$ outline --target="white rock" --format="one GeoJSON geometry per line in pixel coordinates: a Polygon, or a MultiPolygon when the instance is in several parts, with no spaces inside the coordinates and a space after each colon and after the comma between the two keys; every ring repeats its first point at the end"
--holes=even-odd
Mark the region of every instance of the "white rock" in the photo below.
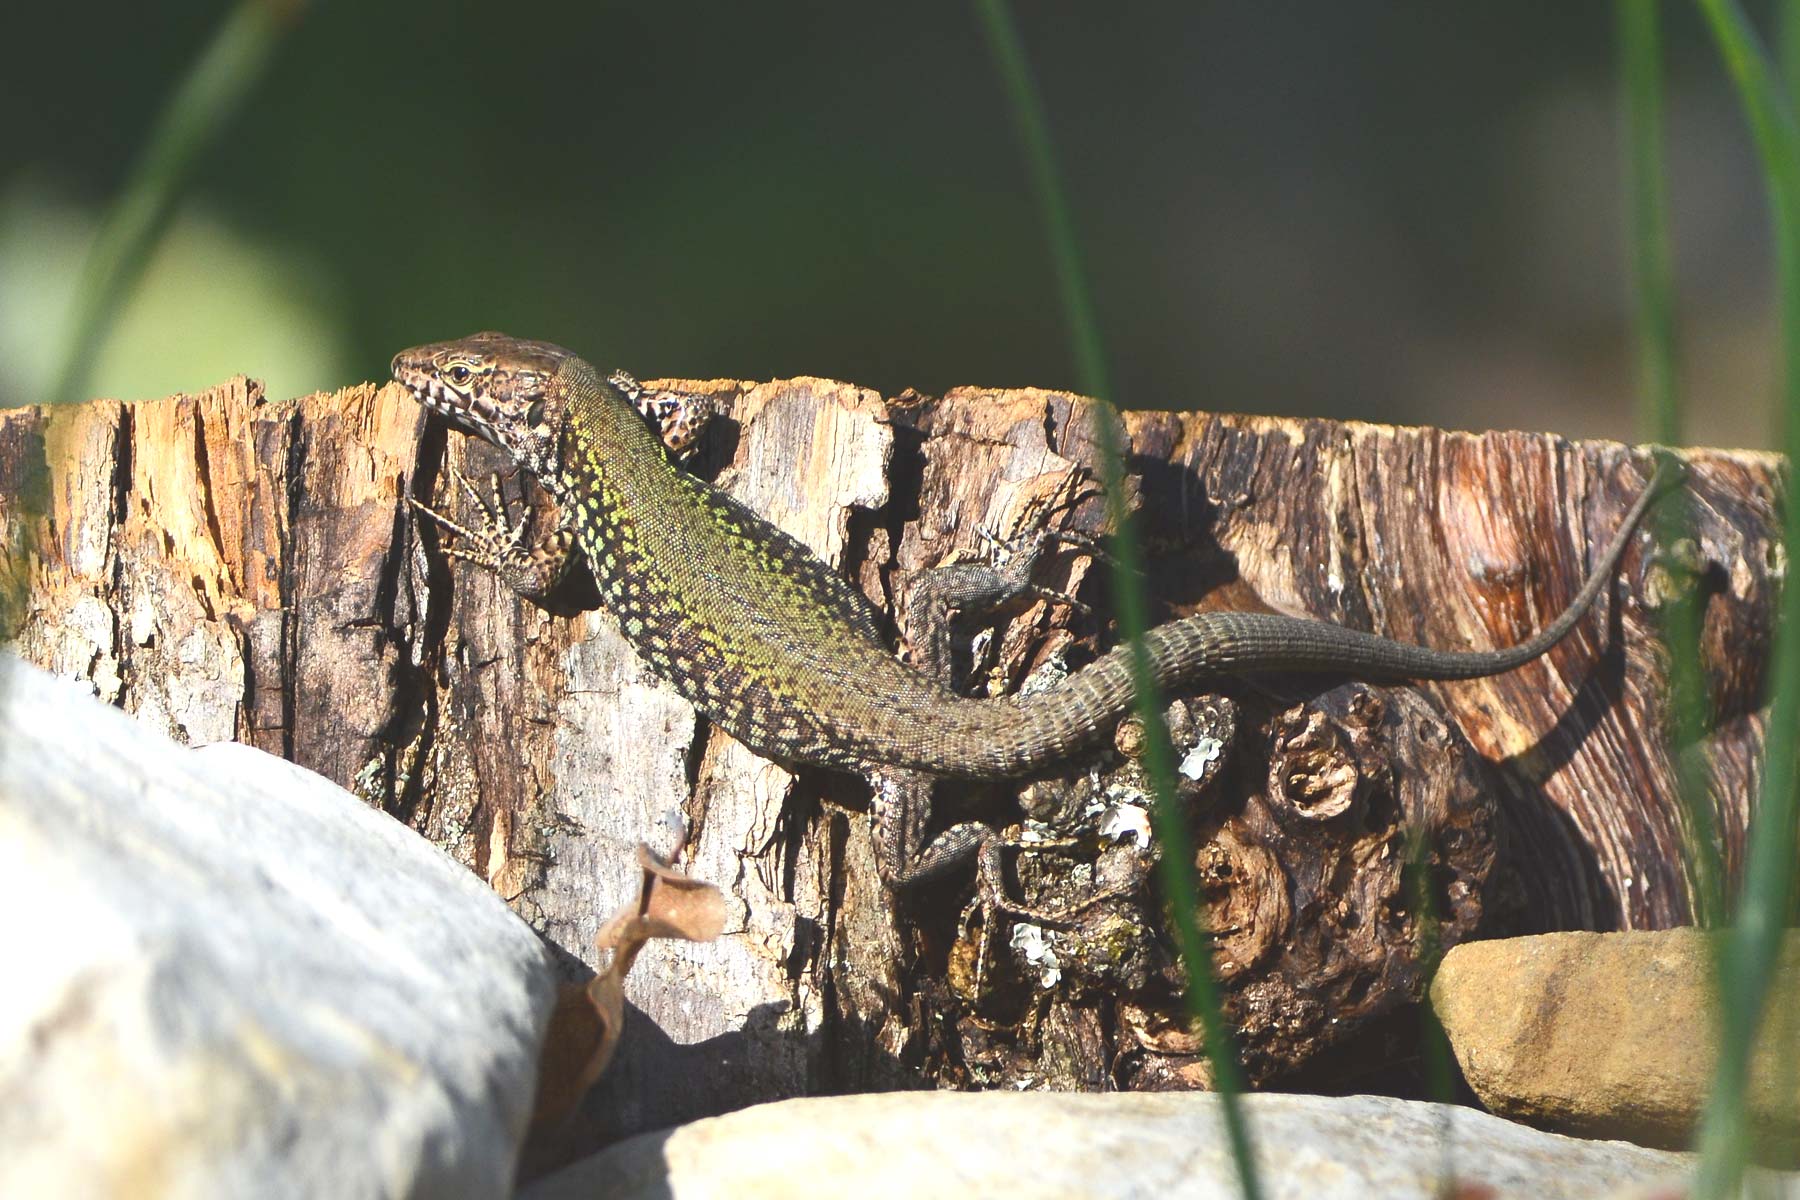
{"type": "MultiPolygon", "coordinates": [[[[1081,1095],[1046,1093],[964,1094],[915,1092],[793,1100],[761,1106],[626,1141],[521,1191],[519,1200],[759,1198],[853,1196],[860,1200],[961,1196],[1140,1198],[1159,1200],[1230,1200],[1240,1195],[1214,1095],[1202,1093],[1081,1095]]],[[[1261,1094],[1244,1098],[1268,1198],[1434,1198],[1447,1166],[1466,1195],[1587,1200],[1682,1177],[1692,1166],[1688,1156],[1615,1142],[1583,1141],[1533,1130],[1475,1110],[1386,1098],[1261,1094]]],[[[1770,1196],[1800,1197],[1800,1181],[1766,1175],[1770,1196]]]]}
{"type": "Polygon", "coordinates": [[[537,1041],[555,989],[546,957],[533,933],[478,881],[410,831],[313,773],[239,745],[185,750],[70,685],[0,654],[0,1034],[0,1196],[312,1197],[505,1196],[533,1098],[537,1041]]]}

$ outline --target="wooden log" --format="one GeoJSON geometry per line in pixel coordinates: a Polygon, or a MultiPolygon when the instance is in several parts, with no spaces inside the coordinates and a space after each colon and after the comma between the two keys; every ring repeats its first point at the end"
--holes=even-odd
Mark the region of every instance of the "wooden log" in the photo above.
{"type": "MultiPolygon", "coordinates": [[[[1070,847],[1013,854],[1007,886],[1046,906],[1090,901],[1063,930],[1030,929],[965,907],[971,881],[952,878],[893,908],[876,880],[864,785],[838,774],[759,760],[647,674],[580,578],[537,608],[476,569],[452,569],[432,531],[409,518],[406,495],[462,504],[439,479],[453,463],[476,480],[509,468],[491,448],[442,431],[392,385],[271,403],[243,378],[198,396],[0,414],[1,520],[13,548],[18,651],[189,742],[242,739],[323,772],[420,830],[488,881],[581,972],[596,928],[635,888],[640,839],[725,889],[735,908],[718,942],[651,946],[634,972],[625,1046],[578,1116],[535,1152],[544,1164],[612,1137],[783,1095],[944,1082],[1085,1087],[1195,1087],[1208,1077],[1184,1022],[1149,850],[1128,836],[1145,790],[1130,735],[1034,782],[939,787],[943,820],[974,813],[1025,837],[1069,832],[1070,847]]],[[[1717,712],[1700,747],[1722,853],[1735,878],[1760,754],[1766,653],[1778,568],[1779,463],[1770,455],[1694,451],[1694,543],[1677,559],[1631,550],[1609,607],[1541,660],[1496,679],[1400,689],[1293,676],[1199,682],[1174,697],[1173,724],[1196,768],[1182,785],[1227,997],[1254,1079],[1274,1080],[1420,993],[1419,910],[1402,872],[1410,844],[1424,846],[1444,942],[1504,929],[1669,928],[1691,917],[1662,698],[1668,663],[1655,631],[1659,603],[1685,587],[1704,596],[1704,669],[1717,712]]],[[[1243,606],[1312,616],[1448,649],[1511,644],[1559,612],[1648,474],[1648,456],[1613,444],[1209,414],[1128,413],[1128,473],[1159,617],[1243,606]]],[[[1059,392],[960,389],[936,401],[802,378],[766,384],[672,381],[727,402],[694,467],[807,543],[886,610],[903,609],[907,579],[1033,520],[1101,533],[1094,404],[1059,392]]],[[[1040,604],[1006,619],[971,654],[970,690],[997,694],[1090,658],[1108,627],[1066,606],[1040,604]]],[[[1105,608],[1106,582],[1083,554],[1061,554],[1042,579],[1105,608]]]]}

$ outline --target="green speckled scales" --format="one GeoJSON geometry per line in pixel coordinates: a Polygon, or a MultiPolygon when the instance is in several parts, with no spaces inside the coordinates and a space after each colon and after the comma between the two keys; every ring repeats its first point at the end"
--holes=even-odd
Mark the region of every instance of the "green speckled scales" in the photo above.
{"type": "MultiPolygon", "coordinates": [[[[677,469],[636,412],[580,359],[569,359],[558,378],[570,396],[557,492],[576,507],[575,527],[606,604],[645,660],[712,719],[760,754],[855,769],[902,767],[948,776],[1007,778],[1054,760],[1095,739],[1130,708],[1133,688],[1124,647],[1113,651],[1050,690],[1027,697],[974,700],[954,695],[891,655],[868,602],[805,547],[712,486],[677,469]]],[[[1158,687],[1204,675],[1261,669],[1326,670],[1373,678],[1469,679],[1511,669],[1543,653],[1573,627],[1609,580],[1639,518],[1670,479],[1660,476],[1637,502],[1616,538],[1568,609],[1534,638],[1506,650],[1446,653],[1324,623],[1267,614],[1203,613],[1153,629],[1145,639],[1158,687]]]]}
{"type": "MultiPolygon", "coordinates": [[[[873,798],[878,867],[889,887],[928,878],[994,842],[984,825],[962,821],[927,841],[931,788],[916,775],[1008,778],[1054,762],[1104,734],[1133,703],[1132,670],[1122,647],[1050,688],[1027,697],[975,700],[958,697],[889,653],[875,611],[855,589],[795,540],[705,482],[677,469],[663,445],[685,446],[716,406],[706,397],[647,389],[619,371],[602,380],[591,366],[563,347],[489,332],[400,352],[393,373],[421,403],[463,431],[498,445],[544,486],[562,509],[563,526],[529,552],[495,504],[477,529],[417,505],[460,541],[449,553],[496,571],[521,594],[537,596],[561,577],[572,542],[586,557],[602,598],[643,660],[714,721],[760,755],[870,772],[877,777],[873,798]]],[[[1603,590],[1651,500],[1683,474],[1673,462],[1646,489],[1571,604],[1535,637],[1506,650],[1456,653],[1403,644],[1325,623],[1265,614],[1204,613],[1163,625],[1143,638],[1155,682],[1161,688],[1203,676],[1274,668],[1323,670],[1365,678],[1465,679],[1509,670],[1540,655],[1569,631],[1603,590]]],[[[989,902],[1032,920],[1042,917],[990,893],[989,902]]]]}
{"type": "Polygon", "coordinates": [[[761,754],[852,768],[868,767],[880,758],[880,737],[892,736],[890,719],[877,720],[870,701],[879,696],[885,709],[923,714],[960,701],[895,658],[885,645],[877,614],[864,597],[805,547],[720,491],[674,466],[638,415],[605,388],[584,380],[572,388],[563,454],[572,468],[565,481],[580,543],[605,604],[645,661],[713,720],[761,754]]]}

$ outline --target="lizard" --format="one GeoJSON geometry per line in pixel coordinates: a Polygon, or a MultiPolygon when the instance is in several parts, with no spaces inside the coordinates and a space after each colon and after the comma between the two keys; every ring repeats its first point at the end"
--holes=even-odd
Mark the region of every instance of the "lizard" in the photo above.
{"type": "MultiPolygon", "coordinates": [[[[1117,647],[1045,691],[986,699],[967,697],[892,653],[873,604],[800,542],[679,464],[676,458],[712,410],[710,397],[648,389],[621,371],[605,375],[562,346],[489,332],[401,351],[391,373],[424,407],[461,432],[489,440],[538,481],[560,512],[556,526],[526,546],[523,520],[510,527],[498,496],[480,529],[467,528],[418,501],[413,506],[457,537],[450,553],[494,571],[523,597],[543,597],[579,557],[585,559],[602,601],[644,662],[698,710],[760,756],[863,773],[871,778],[877,870],[889,890],[906,888],[981,854],[985,882],[998,835],[980,821],[954,824],[927,842],[931,777],[983,779],[1016,777],[1060,761],[1107,733],[1135,702],[1128,644],[1117,647]]],[[[1273,613],[1203,612],[1161,624],[1143,637],[1155,685],[1160,691],[1198,678],[1270,670],[1326,672],[1366,679],[1457,680],[1506,673],[1542,655],[1572,630],[1607,586],[1649,505],[1686,476],[1678,461],[1665,458],[1569,605],[1536,634],[1506,649],[1447,651],[1401,642],[1331,623],[1273,613]]],[[[965,597],[998,600],[1026,585],[1015,579],[964,588],[965,597]]]]}

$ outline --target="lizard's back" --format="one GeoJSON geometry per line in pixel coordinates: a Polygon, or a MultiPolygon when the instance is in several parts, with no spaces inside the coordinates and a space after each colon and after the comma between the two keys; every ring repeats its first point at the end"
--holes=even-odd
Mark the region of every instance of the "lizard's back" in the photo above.
{"type": "Polygon", "coordinates": [[[856,768],[914,757],[937,760],[971,705],[896,658],[886,646],[877,613],[864,597],[801,544],[708,483],[677,469],[636,414],[598,384],[572,388],[565,455],[584,466],[570,478],[578,535],[606,606],[647,663],[713,719],[760,754],[856,768]]]}
{"type": "MultiPolygon", "coordinates": [[[[570,399],[564,426],[562,500],[579,508],[575,528],[605,602],[644,659],[710,717],[758,753],[855,769],[892,766],[951,776],[1007,777],[1055,760],[1093,740],[1130,708],[1135,690],[1127,647],[1118,647],[1044,693],[984,700],[958,697],[892,655],[868,600],[798,542],[707,483],[676,468],[637,413],[576,358],[563,371],[570,399]]],[[[1682,476],[1670,466],[1648,485],[1577,595],[1561,615],[1531,638],[1506,649],[1451,652],[1410,645],[1327,623],[1260,613],[1202,613],[1155,628],[1143,640],[1159,688],[1201,675],[1260,669],[1328,670],[1366,678],[1467,679],[1508,671],[1542,654],[1574,626],[1605,587],[1648,504],[1682,476]]]]}

